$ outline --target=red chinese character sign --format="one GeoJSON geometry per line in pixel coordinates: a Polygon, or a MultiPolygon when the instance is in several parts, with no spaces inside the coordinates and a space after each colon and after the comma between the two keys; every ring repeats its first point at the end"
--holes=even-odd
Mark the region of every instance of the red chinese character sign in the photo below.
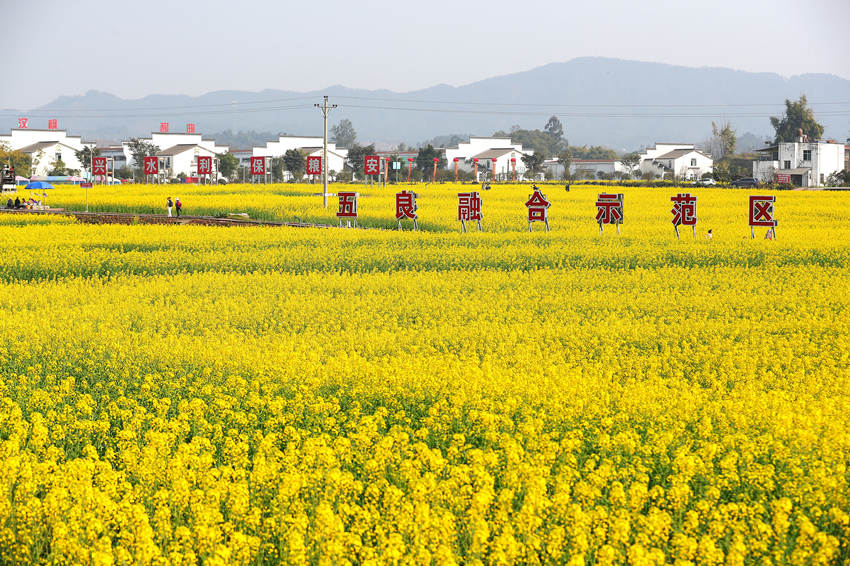
{"type": "Polygon", "coordinates": [[[169,123],[167,122],[161,122],[160,125],[160,133],[168,133],[169,131],[169,123]]]}
{"type": "Polygon", "coordinates": [[[58,127],[58,120],[56,119],[52,119],[48,120],[48,129],[51,130],[56,130],[58,127]]]}
{"type": "Polygon", "coordinates": [[[96,176],[101,176],[105,177],[107,174],[107,157],[92,157],[92,174],[96,176]]]}
{"type": "Polygon", "coordinates": [[[307,162],[306,171],[308,175],[322,175],[322,156],[307,156],[307,162]]]}
{"type": "Polygon", "coordinates": [[[550,230],[548,219],[548,209],[551,204],[538,187],[534,186],[532,196],[524,203],[528,210],[529,231],[532,231],[532,222],[543,222],[545,226],[546,231],[550,230]]]}
{"type": "Polygon", "coordinates": [[[619,226],[624,222],[623,199],[623,194],[602,193],[598,195],[598,198],[595,204],[597,208],[596,220],[599,225],[600,232],[603,232],[603,224],[615,224],[617,228],[617,233],[620,234],[619,226]]]}
{"type": "Polygon", "coordinates": [[[28,127],[28,118],[21,117],[19,118],[18,119],[18,128],[21,129],[27,129],[28,127]]]}
{"type": "Polygon", "coordinates": [[[208,175],[212,174],[212,156],[197,156],[197,170],[199,175],[208,175]]]}
{"type": "Polygon", "coordinates": [[[783,184],[790,185],[791,183],[791,175],[787,173],[777,173],[776,176],[776,182],[779,184],[783,184]]]}
{"type": "Polygon", "coordinates": [[[195,134],[195,124],[193,123],[187,123],[186,126],[186,133],[189,134],[195,134]]]}
{"type": "Polygon", "coordinates": [[[365,175],[380,175],[380,158],[375,155],[367,155],[364,159],[364,171],[365,175]]]}
{"type": "Polygon", "coordinates": [[[687,193],[683,194],[680,193],[675,196],[669,197],[674,206],[671,211],[675,234],[678,240],[679,234],[678,228],[680,225],[692,227],[693,235],[695,238],[695,227],[697,223],[697,217],[696,212],[697,208],[697,197],[687,193]]]}
{"type": "Polygon", "coordinates": [[[154,156],[149,157],[144,157],[144,171],[145,175],[157,175],[159,171],[158,170],[158,157],[154,156]]]}
{"type": "Polygon", "coordinates": [[[357,211],[357,198],[359,194],[355,192],[338,192],[339,206],[337,214],[340,226],[342,226],[342,220],[345,219],[349,222],[353,219],[353,225],[356,226],[358,212],[357,211]]]}
{"type": "Polygon", "coordinates": [[[479,192],[471,192],[467,193],[458,193],[458,218],[461,222],[463,232],[467,232],[466,221],[475,221],[479,231],[483,231],[481,224],[482,217],[481,206],[481,200],[479,192]]]}
{"type": "Polygon", "coordinates": [[[414,230],[418,230],[418,220],[416,199],[418,195],[411,191],[402,191],[396,194],[396,210],[395,217],[398,222],[398,229],[402,230],[402,219],[407,218],[412,220],[414,230]]]}
{"type": "Polygon", "coordinates": [[[251,174],[256,176],[257,175],[266,175],[266,164],[265,157],[259,156],[261,157],[251,157],[250,162],[251,174]]]}
{"type": "Polygon", "coordinates": [[[774,207],[776,196],[749,196],[749,224],[751,228],[751,237],[755,238],[754,227],[768,227],[766,238],[771,239],[775,239],[775,228],[778,222],[774,217],[775,210],[774,207]]]}

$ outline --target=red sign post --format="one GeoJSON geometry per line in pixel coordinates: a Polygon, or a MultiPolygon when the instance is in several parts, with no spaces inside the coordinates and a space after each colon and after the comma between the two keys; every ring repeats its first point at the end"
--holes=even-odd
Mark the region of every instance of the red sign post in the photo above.
{"type": "Polygon", "coordinates": [[[380,160],[379,156],[375,155],[368,155],[364,157],[364,171],[365,175],[380,175],[380,160]]]}
{"type": "Polygon", "coordinates": [[[208,175],[212,176],[212,156],[197,156],[197,168],[198,176],[208,175]]]}
{"type": "Polygon", "coordinates": [[[437,167],[439,160],[439,158],[433,158],[433,167],[432,178],[432,182],[436,182],[436,175],[437,167]]]}
{"type": "Polygon", "coordinates": [[[167,122],[161,122],[160,125],[160,133],[168,133],[169,131],[169,123],[167,122]]]}
{"type": "Polygon", "coordinates": [[[458,193],[458,218],[461,222],[462,226],[462,232],[467,232],[466,221],[473,221],[477,222],[477,227],[479,231],[483,231],[481,224],[482,217],[481,206],[481,200],[479,192],[471,192],[467,193],[458,193]]]}
{"type": "Polygon", "coordinates": [[[775,210],[774,208],[776,197],[772,195],[770,196],[749,196],[749,224],[751,228],[751,238],[755,238],[754,227],[768,227],[767,239],[775,239],[775,228],[778,222],[774,217],[775,210]]]}
{"type": "Polygon", "coordinates": [[[407,182],[410,183],[412,167],[412,164],[414,160],[413,158],[408,158],[408,169],[407,182]]]}
{"type": "Polygon", "coordinates": [[[156,176],[159,172],[159,158],[155,156],[144,157],[144,172],[146,177],[152,175],[156,176]]]}
{"type": "Polygon", "coordinates": [[[623,199],[623,193],[617,194],[603,193],[598,195],[598,199],[596,203],[597,211],[596,220],[599,225],[600,233],[603,233],[603,224],[615,224],[617,229],[617,233],[620,234],[620,224],[624,222],[623,199]]]}
{"type": "Polygon", "coordinates": [[[52,119],[48,120],[48,129],[51,130],[56,130],[58,127],[58,120],[56,119],[52,119]]]}
{"type": "Polygon", "coordinates": [[[497,158],[492,158],[491,163],[492,161],[492,182],[496,182],[496,176],[497,158]]]}
{"type": "Polygon", "coordinates": [[[670,212],[674,215],[672,221],[677,240],[679,236],[678,226],[682,225],[692,227],[693,235],[695,239],[695,228],[697,221],[696,211],[697,209],[697,197],[687,193],[683,194],[680,193],[670,198],[673,203],[673,208],[670,212]]]}
{"type": "Polygon", "coordinates": [[[512,178],[513,182],[516,182],[516,158],[511,158],[512,174],[512,178]]]}
{"type": "Polygon", "coordinates": [[[307,156],[307,164],[306,171],[308,175],[322,175],[322,156],[307,156]]]}
{"type": "Polygon", "coordinates": [[[456,184],[458,181],[458,170],[459,158],[455,157],[453,160],[454,164],[455,180],[456,184]]]}
{"type": "Polygon", "coordinates": [[[266,172],[266,162],[265,157],[259,156],[253,156],[250,160],[251,173],[254,178],[259,175],[265,176],[266,172]]]}
{"type": "Polygon", "coordinates": [[[92,176],[101,176],[104,181],[107,174],[107,157],[92,157],[92,176]]]}
{"type": "Polygon", "coordinates": [[[473,158],[474,168],[474,182],[478,183],[478,158],[473,158]]]}
{"type": "Polygon", "coordinates": [[[528,210],[529,231],[532,231],[532,222],[544,222],[546,232],[550,230],[548,219],[548,209],[551,204],[538,187],[534,186],[532,196],[524,203],[528,210]]]}
{"type": "Polygon", "coordinates": [[[398,222],[398,229],[402,230],[402,219],[407,218],[413,220],[413,229],[418,230],[418,220],[416,199],[417,195],[411,191],[402,191],[396,194],[396,210],[395,217],[398,222]]]}
{"type": "Polygon", "coordinates": [[[186,126],[186,133],[189,134],[195,134],[195,124],[193,123],[187,123],[186,126]]]}
{"type": "Polygon", "coordinates": [[[341,228],[343,217],[349,221],[353,220],[353,224],[356,228],[358,215],[357,206],[357,198],[359,194],[355,192],[338,192],[339,206],[337,214],[341,228]]]}

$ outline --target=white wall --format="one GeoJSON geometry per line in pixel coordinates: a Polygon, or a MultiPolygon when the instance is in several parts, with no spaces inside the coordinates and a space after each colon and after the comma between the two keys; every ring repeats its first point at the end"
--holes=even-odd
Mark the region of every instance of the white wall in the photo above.
{"type": "MultiPolygon", "coordinates": [[[[197,176],[197,156],[210,156],[217,159],[216,153],[203,147],[198,147],[198,154],[195,153],[195,148],[190,148],[178,154],[170,156],[170,163],[167,169],[166,176],[169,178],[177,177],[181,172],[187,176],[197,176]]],[[[215,171],[215,165],[213,167],[215,171]]]]}
{"type": "Polygon", "coordinates": [[[660,169],[651,162],[661,156],[676,150],[685,149],[695,149],[694,144],[660,143],[656,143],[654,147],[645,149],[640,155],[640,164],[639,166],[641,173],[645,173],[650,172],[658,174],[660,169]]]}
{"type": "MultiPolygon", "coordinates": [[[[473,164],[470,160],[475,156],[492,149],[498,149],[511,148],[517,151],[517,171],[519,175],[521,165],[520,160],[522,154],[530,155],[533,154],[533,150],[523,150],[522,144],[513,144],[509,137],[502,138],[488,137],[471,137],[468,143],[459,143],[457,148],[446,148],[445,152],[447,163],[447,168],[453,169],[455,165],[453,161],[456,157],[460,159],[459,163],[462,168],[469,171],[473,170],[473,164]],[[467,160],[469,160],[465,167],[464,165],[467,160]]],[[[502,172],[501,165],[497,160],[497,172],[502,172]]],[[[510,155],[507,160],[510,161],[510,155]]],[[[479,161],[479,170],[481,165],[479,161]]]]}
{"type": "Polygon", "coordinates": [[[94,147],[94,144],[88,143],[84,144],[79,136],[69,136],[66,130],[26,129],[16,129],[11,130],[9,135],[0,135],[0,143],[4,143],[14,150],[22,148],[40,142],[54,141],[63,143],[77,151],[83,149],[84,146],[94,147]]]}
{"type": "MultiPolygon", "coordinates": [[[[254,157],[282,157],[288,150],[305,148],[307,147],[318,148],[323,146],[323,137],[299,136],[280,136],[278,140],[267,142],[265,146],[255,146],[252,151],[254,157]]],[[[339,172],[343,170],[348,153],[348,149],[337,149],[335,142],[328,142],[328,171],[339,172]]],[[[324,151],[318,150],[309,155],[314,155],[321,156],[324,151]]]]}
{"type": "Polygon", "coordinates": [[[837,143],[809,142],[785,142],[777,145],[778,161],[753,161],[753,176],[763,182],[775,182],[775,173],[781,173],[785,170],[806,168],[810,169],[810,173],[803,181],[803,186],[824,186],[829,176],[834,173],[844,169],[845,145],[837,143]],[[811,152],[810,159],[806,160],[806,150],[811,152]]]}
{"type": "MultiPolygon", "coordinates": [[[[77,159],[74,148],[63,144],[57,143],[46,147],[41,150],[31,154],[32,160],[33,175],[46,176],[53,167],[58,155],[68,169],[77,169],[81,173],[87,168],[77,159]]],[[[24,171],[18,173],[24,176],[24,171]]]]}

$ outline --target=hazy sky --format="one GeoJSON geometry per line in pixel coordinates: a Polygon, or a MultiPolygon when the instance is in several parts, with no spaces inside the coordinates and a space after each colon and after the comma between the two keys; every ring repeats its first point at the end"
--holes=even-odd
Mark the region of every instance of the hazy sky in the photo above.
{"type": "Polygon", "coordinates": [[[408,91],[443,83],[456,85],[583,56],[603,56],[694,66],[719,66],[789,75],[811,72],[831,73],[850,79],[850,0],[694,0],[489,1],[279,1],[275,2],[148,0],[140,2],[0,0],[0,20],[4,62],[11,64],[17,87],[0,89],[0,108],[30,109],[62,95],[81,94],[90,89],[106,91],[128,99],[158,93],[195,95],[222,89],[258,91],[266,88],[308,91],[339,83],[348,87],[408,91]]]}

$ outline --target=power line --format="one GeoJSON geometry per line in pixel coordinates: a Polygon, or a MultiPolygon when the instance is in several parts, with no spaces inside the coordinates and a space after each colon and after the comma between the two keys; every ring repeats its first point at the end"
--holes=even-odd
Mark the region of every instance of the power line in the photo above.
{"type": "MultiPolygon", "coordinates": [[[[253,108],[237,110],[220,110],[194,111],[186,111],[178,112],[182,115],[216,115],[241,114],[302,109],[310,108],[313,106],[306,103],[302,105],[269,107],[265,108],[253,108]]],[[[162,117],[163,112],[156,114],[120,114],[98,115],[51,114],[50,117],[61,118],[65,119],[70,118],[81,118],[85,119],[104,118],[133,118],[162,117]]],[[[0,112],[0,116],[21,116],[21,113],[4,112],[0,112]]]]}
{"type": "MultiPolygon", "coordinates": [[[[285,102],[290,102],[304,100],[311,100],[315,97],[306,96],[301,97],[296,97],[250,101],[233,101],[225,103],[195,104],[175,106],[140,107],[130,109],[133,111],[166,110],[189,108],[228,107],[235,105],[243,105],[266,104],[285,102]]],[[[79,108],[72,110],[87,112],[117,112],[129,110],[126,108],[79,108]]],[[[27,110],[28,115],[35,113],[53,114],[57,112],[62,112],[62,109],[42,109],[27,110]]]]}

